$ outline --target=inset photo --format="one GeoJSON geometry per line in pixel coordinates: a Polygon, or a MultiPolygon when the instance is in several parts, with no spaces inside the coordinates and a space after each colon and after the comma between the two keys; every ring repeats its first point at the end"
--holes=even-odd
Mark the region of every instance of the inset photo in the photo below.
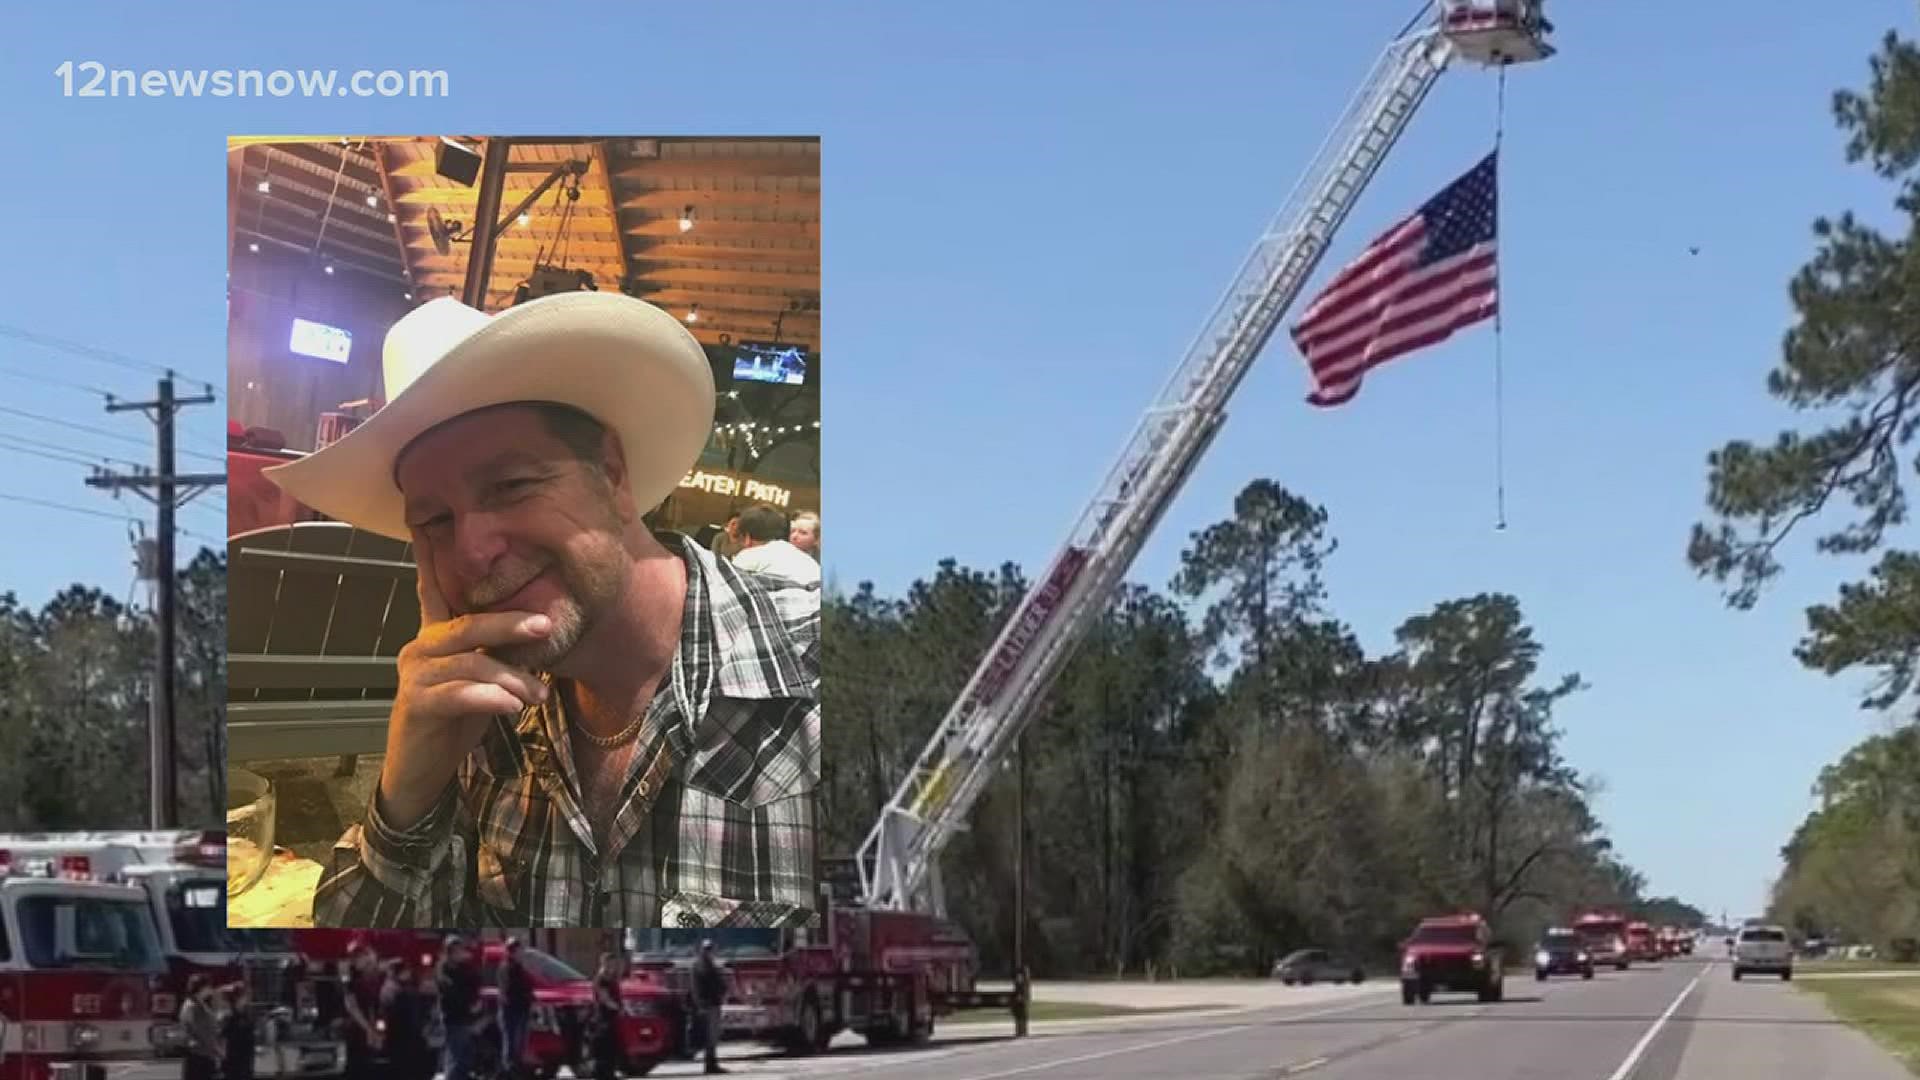
{"type": "Polygon", "coordinates": [[[816,791],[820,762],[820,140],[802,137],[410,137],[229,139],[229,429],[228,862],[243,867],[227,908],[231,927],[437,928],[802,927],[817,925],[816,791]]]}

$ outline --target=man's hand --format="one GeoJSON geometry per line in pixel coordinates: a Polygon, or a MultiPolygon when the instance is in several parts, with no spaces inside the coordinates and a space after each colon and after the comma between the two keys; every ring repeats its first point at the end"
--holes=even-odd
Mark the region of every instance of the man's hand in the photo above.
{"type": "Polygon", "coordinates": [[[552,631],[548,616],[523,612],[479,613],[452,617],[435,580],[429,544],[414,536],[421,624],[419,634],[398,652],[398,685],[390,722],[379,792],[381,814],[396,830],[411,827],[432,808],[468,754],[482,741],[495,715],[519,713],[525,706],[545,701],[549,690],[533,673],[506,664],[486,654],[482,649],[537,641],[552,631]]]}

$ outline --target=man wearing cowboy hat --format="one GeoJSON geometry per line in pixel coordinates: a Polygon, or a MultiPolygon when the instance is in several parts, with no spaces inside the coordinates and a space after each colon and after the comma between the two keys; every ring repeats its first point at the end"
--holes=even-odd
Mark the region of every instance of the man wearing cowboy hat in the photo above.
{"type": "Polygon", "coordinates": [[[819,774],[819,593],[735,568],[680,535],[649,532],[641,517],[671,493],[699,457],[714,419],[712,370],[698,342],[671,315],[619,293],[577,292],[535,300],[491,317],[448,298],[422,305],[390,329],[382,358],[389,403],[339,442],[266,474],[306,506],[374,533],[413,541],[422,628],[402,650],[380,781],[364,822],[347,830],[315,898],[318,926],[494,927],[801,924],[810,920],[813,882],[813,790],[819,774]]]}

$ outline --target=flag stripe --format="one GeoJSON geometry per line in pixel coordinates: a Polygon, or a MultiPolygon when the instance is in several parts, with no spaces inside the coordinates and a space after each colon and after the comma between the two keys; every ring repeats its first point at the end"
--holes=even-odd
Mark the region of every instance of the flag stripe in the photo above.
{"type": "Polygon", "coordinates": [[[1402,259],[1411,252],[1416,253],[1424,241],[1424,223],[1416,216],[1398,226],[1366,249],[1354,263],[1342,269],[1302,315],[1301,324],[1313,322],[1323,316],[1330,307],[1343,306],[1356,292],[1363,293],[1378,282],[1380,271],[1392,272],[1397,269],[1402,259]]]}
{"type": "Polygon", "coordinates": [[[1315,373],[1323,375],[1343,369],[1356,357],[1367,352],[1370,342],[1393,336],[1407,326],[1423,322],[1435,311],[1456,308],[1463,297],[1476,294],[1494,295],[1495,289],[1493,258],[1490,252],[1444,270],[1385,306],[1373,306],[1336,329],[1330,328],[1320,340],[1307,343],[1315,373]]]}
{"type": "Polygon", "coordinates": [[[1463,278],[1484,277],[1490,286],[1495,261],[1492,246],[1478,247],[1452,259],[1420,268],[1404,262],[1390,279],[1384,279],[1379,290],[1329,312],[1310,323],[1301,323],[1294,336],[1302,348],[1314,354],[1317,366],[1319,353],[1338,348],[1356,331],[1376,324],[1378,319],[1390,316],[1395,309],[1420,301],[1430,293],[1454,289],[1463,278]]]}
{"type": "Polygon", "coordinates": [[[1496,155],[1490,154],[1417,210],[1375,239],[1315,297],[1290,333],[1307,362],[1313,385],[1309,402],[1330,407],[1352,400],[1368,370],[1447,338],[1462,328],[1493,316],[1498,310],[1496,209],[1496,155]]]}
{"type": "Polygon", "coordinates": [[[1446,312],[1443,317],[1422,326],[1369,356],[1366,363],[1355,366],[1349,370],[1331,375],[1309,399],[1315,404],[1342,404],[1356,394],[1365,373],[1405,355],[1446,339],[1461,327],[1493,316],[1497,311],[1497,300],[1490,295],[1483,298],[1464,298],[1457,307],[1446,312]]]}

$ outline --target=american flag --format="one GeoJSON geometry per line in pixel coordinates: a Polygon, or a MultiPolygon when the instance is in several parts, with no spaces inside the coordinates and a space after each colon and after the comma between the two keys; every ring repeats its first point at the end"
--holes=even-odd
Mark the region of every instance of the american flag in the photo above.
{"type": "Polygon", "coordinates": [[[1461,328],[1495,315],[1497,306],[1496,219],[1496,153],[1492,153],[1411,215],[1374,241],[1315,298],[1290,333],[1309,365],[1314,388],[1307,401],[1318,406],[1341,405],[1357,395],[1365,372],[1414,350],[1442,341],[1461,328]]]}

